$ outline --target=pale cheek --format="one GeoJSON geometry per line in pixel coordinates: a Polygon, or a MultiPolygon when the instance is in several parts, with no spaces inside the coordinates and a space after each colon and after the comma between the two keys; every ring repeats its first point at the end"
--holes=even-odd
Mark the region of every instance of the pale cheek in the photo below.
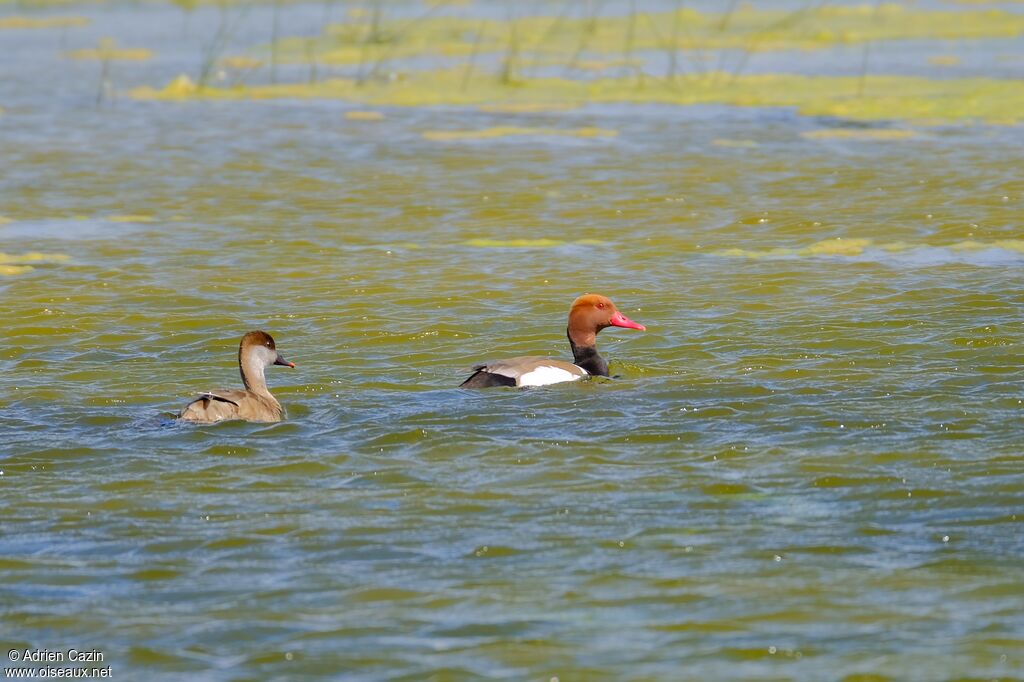
{"type": "Polygon", "coordinates": [[[570,381],[574,381],[582,378],[581,376],[560,368],[547,366],[537,368],[520,376],[517,385],[522,387],[529,386],[541,386],[570,381]]]}

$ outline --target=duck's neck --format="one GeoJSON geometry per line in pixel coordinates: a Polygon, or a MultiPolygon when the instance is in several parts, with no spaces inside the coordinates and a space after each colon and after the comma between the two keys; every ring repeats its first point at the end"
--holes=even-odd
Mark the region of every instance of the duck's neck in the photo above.
{"type": "Polygon", "coordinates": [[[264,363],[254,353],[240,353],[239,358],[239,362],[241,377],[246,390],[251,392],[274,400],[266,384],[264,363]]]}
{"type": "Polygon", "coordinates": [[[608,377],[608,364],[598,352],[596,346],[596,334],[592,333],[578,339],[573,338],[571,327],[567,333],[574,357],[574,364],[587,371],[591,375],[608,377]]]}

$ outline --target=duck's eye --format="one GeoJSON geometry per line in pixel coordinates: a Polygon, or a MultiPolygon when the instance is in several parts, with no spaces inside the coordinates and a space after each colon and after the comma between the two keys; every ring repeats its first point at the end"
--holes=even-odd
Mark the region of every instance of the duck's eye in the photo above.
{"type": "Polygon", "coordinates": [[[596,304],[597,308],[602,309],[606,308],[605,303],[601,302],[600,302],[596,304]]]}

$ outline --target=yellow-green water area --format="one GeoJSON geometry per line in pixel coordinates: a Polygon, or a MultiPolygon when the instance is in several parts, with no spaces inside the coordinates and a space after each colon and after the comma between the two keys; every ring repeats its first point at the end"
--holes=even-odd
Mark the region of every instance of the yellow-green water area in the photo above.
{"type": "Polygon", "coordinates": [[[424,139],[441,142],[465,140],[480,140],[526,136],[531,137],[542,137],[555,136],[585,138],[615,137],[619,132],[604,128],[591,127],[563,129],[515,126],[497,126],[495,127],[473,130],[429,130],[422,133],[424,139]]]}
{"type": "MultiPolygon", "coordinates": [[[[203,7],[237,7],[252,6],[264,4],[299,4],[302,0],[135,0],[132,4],[137,6],[165,4],[175,6],[186,12],[190,12],[203,7]]],[[[14,6],[21,10],[51,9],[76,6],[94,6],[115,5],[119,4],[118,0],[0,0],[0,7],[9,6],[14,6]]]]}
{"type": "MultiPolygon", "coordinates": [[[[983,102],[1011,96],[1014,83],[758,78],[533,80],[483,61],[422,80],[398,69],[391,84],[366,78],[265,91],[269,103],[250,99],[256,90],[201,90],[182,77],[166,102],[110,97],[97,104],[98,62],[65,59],[64,51],[95,47],[101,35],[154,52],[139,68],[116,65],[107,72],[116,91],[164,84],[184,70],[195,80],[221,10],[200,8],[185,18],[174,8],[123,2],[91,13],[94,26],[73,30],[4,32],[0,51],[5,114],[0,121],[0,639],[24,649],[101,648],[116,680],[1024,680],[1024,182],[1018,128],[946,116],[975,86],[983,102]],[[647,330],[604,329],[596,340],[613,377],[538,389],[471,391],[457,388],[477,362],[524,355],[572,359],[565,333],[570,301],[586,291],[606,294],[647,330]],[[236,352],[241,334],[267,330],[295,367],[267,371],[269,385],[289,414],[282,424],[178,425],[168,418],[200,391],[240,387],[236,352]],[[798,115],[812,104],[879,103],[878,95],[911,108],[891,124],[798,115]],[[716,99],[791,102],[788,107],[644,106],[647,91],[684,103],[716,99]],[[954,125],[927,126],[922,101],[954,125]]],[[[932,54],[972,55],[959,44],[870,47],[872,68],[893,70],[932,54]]],[[[236,28],[232,50],[260,45],[273,29],[274,5],[224,13],[236,28]]],[[[290,5],[278,12],[283,35],[317,27],[330,7],[290,5]]],[[[503,17],[526,11],[518,0],[481,0],[465,9],[503,17]]],[[[269,79],[267,55],[246,52],[252,82],[269,79]]],[[[529,4],[541,11],[578,13],[588,3],[529,4]]],[[[278,68],[278,79],[306,79],[308,71],[278,68]]],[[[334,5],[334,18],[374,3],[334,5]]],[[[785,62],[824,54],[758,55],[785,62]]]]}
{"type": "Polygon", "coordinates": [[[110,61],[145,61],[151,59],[153,55],[153,51],[145,48],[127,48],[118,45],[115,39],[107,37],[100,40],[95,48],[86,48],[64,52],[65,56],[70,59],[81,60],[110,61]]]}
{"type": "Polygon", "coordinates": [[[29,252],[18,254],[11,254],[0,252],[0,276],[13,276],[32,272],[37,264],[46,264],[63,263],[69,261],[70,257],[66,254],[56,253],[29,252]]]}
{"type": "Polygon", "coordinates": [[[198,99],[237,100],[326,98],[380,106],[468,105],[477,106],[524,103],[536,106],[629,103],[684,105],[718,103],[742,106],[793,107],[807,116],[830,116],[863,121],[904,120],[923,124],[962,121],[1014,124],[1024,118],[1024,81],[981,78],[943,79],[874,75],[865,77],[807,76],[788,74],[739,75],[724,73],[678,76],[669,80],[639,80],[629,77],[583,81],[564,78],[523,79],[509,85],[494,77],[477,76],[468,82],[460,69],[410,73],[395,80],[362,82],[358,80],[337,78],[311,83],[295,83],[224,88],[200,87],[183,75],[162,88],[140,87],[131,91],[135,99],[178,100],[198,99]]]}
{"type": "Polygon", "coordinates": [[[150,215],[140,214],[113,214],[105,217],[105,220],[116,223],[150,223],[155,221],[154,217],[150,215]]]}
{"type": "Polygon", "coordinates": [[[370,122],[383,120],[384,116],[383,112],[377,111],[362,111],[354,110],[345,113],[345,119],[353,121],[366,121],[370,122]]]}
{"type": "Polygon", "coordinates": [[[86,17],[74,16],[54,16],[44,17],[16,15],[12,16],[0,17],[0,30],[35,29],[64,28],[86,26],[90,24],[90,19],[86,17]]]}
{"type": "MultiPolygon", "coordinates": [[[[546,248],[566,246],[569,242],[563,240],[551,239],[509,239],[505,240],[481,238],[467,240],[464,244],[468,246],[483,248],[546,248]]],[[[578,240],[574,244],[583,245],[600,245],[605,243],[600,240],[588,239],[578,240]]]]}
{"type": "Polygon", "coordinates": [[[746,51],[809,50],[884,40],[1010,38],[1024,33],[1024,15],[996,9],[969,11],[934,11],[892,3],[806,7],[790,10],[760,8],[743,3],[726,12],[704,12],[689,8],[660,12],[629,11],[628,7],[612,8],[582,4],[551,9],[551,15],[507,16],[501,19],[460,16],[382,17],[380,12],[360,13],[346,22],[328,26],[320,38],[290,37],[279,40],[273,47],[277,60],[308,62],[312,56],[323,64],[362,64],[424,56],[469,57],[500,52],[511,61],[533,61],[537,59],[576,66],[586,63],[585,55],[604,55],[618,60],[615,64],[628,66],[636,52],[653,51],[737,49],[746,51]]]}
{"type": "Polygon", "coordinates": [[[757,250],[734,248],[724,249],[720,253],[725,256],[755,259],[763,258],[829,256],[850,257],[859,257],[865,254],[865,250],[871,248],[879,249],[891,254],[925,248],[941,248],[954,252],[976,252],[994,249],[1001,250],[1011,253],[1024,254],[1024,239],[1006,239],[987,242],[972,240],[943,244],[900,241],[896,242],[878,242],[864,238],[844,238],[838,237],[817,242],[804,247],[779,247],[757,250]]]}

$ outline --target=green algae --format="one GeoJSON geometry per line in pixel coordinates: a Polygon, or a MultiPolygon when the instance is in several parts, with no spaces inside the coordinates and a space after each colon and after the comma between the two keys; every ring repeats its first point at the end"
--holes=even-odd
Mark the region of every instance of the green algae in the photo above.
{"type": "Polygon", "coordinates": [[[450,141],[491,139],[505,137],[536,136],[560,136],[586,138],[603,137],[616,137],[617,131],[604,128],[589,127],[566,129],[510,126],[498,126],[489,128],[474,130],[430,130],[422,133],[424,139],[443,142],[450,141]]]}
{"type": "Polygon", "coordinates": [[[502,20],[457,16],[427,16],[412,20],[357,15],[354,20],[328,26],[320,38],[285,37],[272,46],[278,60],[305,63],[312,53],[323,64],[354,65],[426,56],[471,57],[481,54],[502,54],[514,61],[537,60],[587,68],[581,55],[617,55],[616,62],[598,62],[601,68],[634,66],[637,54],[646,51],[707,50],[732,49],[750,51],[809,50],[887,40],[1008,38],[1024,34],[1024,15],[998,10],[958,11],[924,11],[892,3],[843,7],[822,6],[794,11],[764,10],[745,5],[726,13],[702,12],[690,9],[662,12],[645,12],[521,17],[502,20]]]}
{"type": "Polygon", "coordinates": [[[112,38],[102,38],[95,48],[87,48],[65,52],[66,58],[78,60],[115,61],[146,61],[153,57],[153,52],[145,48],[126,48],[118,46],[116,41],[112,38]]]}
{"type": "Polygon", "coordinates": [[[227,87],[199,87],[182,75],[160,90],[148,87],[134,89],[131,94],[138,99],[165,100],[209,99],[214,100],[302,99],[309,98],[337,99],[375,106],[488,105],[515,103],[566,105],[633,103],[684,105],[719,103],[740,106],[791,107],[808,116],[827,116],[866,121],[903,120],[924,123],[964,122],[1015,123],[1024,118],[1024,81],[986,78],[934,79],[905,76],[873,75],[869,77],[813,76],[786,74],[735,75],[724,73],[679,76],[669,81],[641,83],[630,77],[581,81],[565,78],[524,79],[512,87],[495,78],[477,77],[465,88],[463,74],[458,69],[414,73],[398,79],[361,82],[357,79],[332,79],[316,82],[227,87]]]}
{"type": "Polygon", "coordinates": [[[299,4],[300,0],[131,0],[129,4],[120,0],[0,0],[0,7],[7,5],[13,5],[23,10],[49,9],[76,6],[82,7],[93,6],[108,6],[117,4],[146,5],[174,5],[187,12],[202,7],[242,7],[254,5],[279,4],[299,4]]]}
{"type": "Polygon", "coordinates": [[[372,122],[384,120],[384,113],[377,111],[347,111],[345,115],[346,120],[372,122]]]}
{"type": "MultiPolygon", "coordinates": [[[[634,103],[685,105],[713,103],[740,106],[793,107],[803,114],[867,121],[903,120],[926,124],[955,122],[1016,123],[1024,111],[1024,88],[1019,80],[974,77],[942,79],[863,73],[857,76],[742,73],[742,60],[734,73],[711,67],[714,51],[820,50],[831,47],[889,40],[1007,38],[1024,34],[1024,15],[1000,10],[925,11],[894,4],[820,7],[792,11],[764,10],[744,5],[723,14],[683,9],[664,12],[576,12],[567,6],[556,16],[509,16],[504,19],[428,14],[415,18],[388,18],[382,8],[350,8],[347,22],[327,26],[320,37],[285,37],[266,49],[274,62],[359,66],[353,76],[303,82],[218,86],[180,76],[163,89],[139,88],[131,93],[139,99],[339,99],[370,106],[475,106],[488,111],[521,113],[569,109],[587,104],[634,103]],[[648,61],[669,57],[668,73],[658,76],[649,73],[648,61]],[[540,67],[565,67],[562,76],[537,75],[540,67]],[[456,61],[451,67],[423,69],[439,57],[456,61]],[[690,62],[685,70],[678,66],[684,57],[690,62]]],[[[267,62],[249,55],[222,58],[224,68],[251,74],[267,62]]],[[[933,66],[955,66],[957,57],[942,54],[929,59],[933,66]]],[[[860,134],[879,139],[915,133],[877,132],[860,134]]]]}
{"type": "Polygon", "coordinates": [[[31,29],[63,28],[78,27],[89,25],[90,19],[86,17],[76,16],[61,16],[41,17],[13,15],[15,16],[0,17],[0,30],[31,29]]]}
{"type": "Polygon", "coordinates": [[[827,139],[836,139],[878,141],[888,141],[906,139],[918,137],[919,133],[913,130],[885,128],[878,129],[870,128],[830,128],[804,132],[800,134],[805,138],[818,140],[827,139]]]}
{"type": "Polygon", "coordinates": [[[32,272],[37,264],[49,264],[69,262],[70,258],[67,254],[52,253],[30,252],[22,254],[9,254],[0,252],[0,276],[14,276],[32,272]]]}
{"type": "MultiPolygon", "coordinates": [[[[1020,531],[1019,354],[1021,184],[1014,128],[837,125],[759,111],[732,112],[596,106],[561,115],[559,85],[538,102],[529,79],[517,87],[475,70],[465,85],[499,101],[459,109],[383,108],[377,122],[361,122],[336,102],[117,104],[91,115],[57,101],[62,117],[43,115],[54,91],[70,91],[89,65],[61,61],[52,36],[39,33],[51,61],[24,64],[31,81],[55,84],[14,94],[2,159],[13,169],[0,212],[14,218],[4,252],[65,252],[75,260],[0,281],[5,328],[3,505],[11,627],[35,647],[64,632],[111,647],[121,676],[202,676],[213,659],[227,656],[238,679],[330,677],[330,670],[398,679],[462,679],[487,670],[530,679],[673,679],[683,659],[693,679],[728,679],[739,659],[750,677],[996,678],[1021,665],[1019,640],[1006,630],[1023,607],[1018,555],[1006,541],[1020,531]],[[608,293],[649,332],[602,331],[600,343],[618,378],[544,391],[460,392],[463,368],[494,353],[568,356],[563,332],[568,301],[588,289],[608,293]],[[275,427],[180,428],[149,423],[183,404],[192,391],[236,383],[236,333],[257,325],[271,330],[300,368],[270,375],[291,422],[275,427]],[[448,142],[424,139],[424,130],[474,134],[510,126],[568,134],[584,125],[620,131],[617,139],[465,134],[448,142]],[[793,249],[788,258],[721,257],[730,247],[751,252],[793,249]],[[1008,266],[971,266],[1004,240],[1008,266]],[[954,264],[932,267],[912,261],[936,246],[954,264]],[[973,441],[947,441],[949,421],[972,426],[973,441]]],[[[686,79],[621,82],[624,89],[685,89],[686,79]]],[[[178,56],[160,46],[150,72],[173,76],[178,56]]]]}
{"type": "MultiPolygon", "coordinates": [[[[465,241],[463,245],[480,248],[549,248],[565,246],[570,243],[562,240],[550,239],[512,239],[502,240],[486,238],[476,238],[465,241]]],[[[599,240],[586,239],[573,242],[578,245],[600,245],[605,243],[599,240]]]]}
{"type": "Polygon", "coordinates": [[[878,242],[865,238],[833,238],[819,241],[802,248],[784,247],[761,249],[726,248],[717,253],[722,256],[755,260],[790,257],[858,257],[864,255],[866,249],[873,248],[890,253],[899,253],[925,247],[947,249],[951,252],[976,252],[996,249],[1014,253],[1024,253],[1024,240],[1016,239],[1003,239],[986,242],[971,239],[952,243],[910,243],[905,241],[891,242],[878,242]]]}

